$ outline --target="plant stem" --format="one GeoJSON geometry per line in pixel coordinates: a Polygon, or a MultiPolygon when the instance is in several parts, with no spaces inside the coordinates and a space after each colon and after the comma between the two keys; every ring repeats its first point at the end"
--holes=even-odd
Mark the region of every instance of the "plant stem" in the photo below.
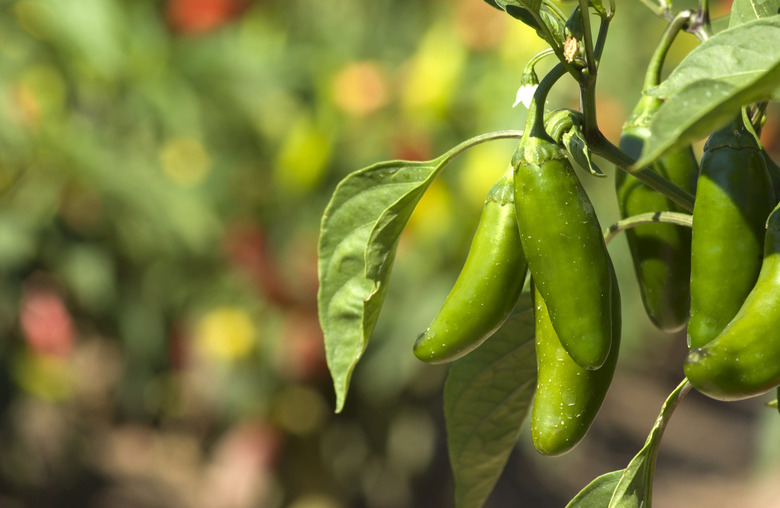
{"type": "Polygon", "coordinates": [[[600,27],[594,49],[594,56],[596,60],[597,66],[600,61],[606,41],[608,30],[610,24],[611,18],[602,18],[600,23],[600,27]]]}
{"type": "Polygon", "coordinates": [[[588,74],[587,79],[580,86],[580,108],[583,114],[583,131],[586,140],[590,143],[592,139],[598,138],[601,134],[598,127],[596,103],[596,84],[597,74],[588,74]]]}
{"type": "Polygon", "coordinates": [[[650,60],[645,76],[643,86],[643,92],[658,85],[660,81],[663,64],[670,48],[677,35],[688,23],[693,16],[693,12],[688,9],[677,14],[672,20],[666,28],[650,60]]]}
{"type": "Polygon", "coordinates": [[[639,0],[644,5],[650,10],[658,17],[663,18],[665,13],[664,8],[654,3],[649,0],[639,0]]]}
{"type": "MultiPolygon", "coordinates": [[[[588,56],[588,70],[584,81],[580,79],[580,108],[584,116],[583,125],[583,129],[586,140],[595,139],[600,135],[598,128],[596,108],[596,87],[598,67],[598,63],[604,48],[611,18],[602,18],[599,31],[596,42],[595,47],[588,56]]],[[[586,33],[586,40],[591,37],[588,23],[588,30],[586,33]]]]}
{"type": "Polygon", "coordinates": [[[710,15],[709,0],[699,0],[699,10],[701,17],[702,23],[704,27],[708,36],[712,33],[712,29],[710,15]]]}
{"type": "Polygon", "coordinates": [[[547,97],[552,87],[562,76],[566,74],[566,68],[561,62],[549,71],[541,81],[534,94],[532,102],[526,120],[526,134],[536,137],[549,138],[544,127],[544,108],[547,97]]]}
{"type": "Polygon", "coordinates": [[[673,224],[685,227],[692,227],[692,216],[687,214],[665,211],[667,212],[651,212],[635,215],[619,221],[611,225],[604,233],[605,242],[608,243],[621,232],[628,229],[642,225],[656,223],[662,223],[673,224]]]}
{"type": "Polygon", "coordinates": [[[442,157],[442,163],[445,164],[453,159],[465,151],[475,146],[488,141],[503,139],[520,139],[523,135],[523,131],[517,130],[502,130],[478,135],[460,143],[445,153],[442,157]]]}
{"type": "Polygon", "coordinates": [[[666,196],[687,210],[693,212],[694,196],[685,190],[674,184],[658,174],[647,168],[636,169],[632,168],[635,160],[605,138],[599,131],[595,139],[588,139],[588,145],[592,153],[597,155],[614,164],[635,177],[650,187],[666,196]]]}
{"type": "Polygon", "coordinates": [[[544,58],[555,53],[552,48],[548,48],[541,51],[532,57],[528,62],[524,68],[523,73],[526,74],[535,72],[535,65],[544,58]]]}
{"type": "Polygon", "coordinates": [[[539,13],[532,10],[527,11],[531,14],[542,33],[544,39],[556,55],[559,61],[572,76],[579,80],[580,72],[577,68],[570,63],[566,61],[563,51],[563,48],[559,41],[557,41],[550,31],[544,20],[539,13]]]}
{"type": "Polygon", "coordinates": [[[589,17],[588,0],[579,0],[580,10],[580,14],[583,30],[583,43],[585,48],[587,69],[588,75],[595,75],[597,72],[596,60],[594,56],[594,47],[592,31],[589,17]]]}

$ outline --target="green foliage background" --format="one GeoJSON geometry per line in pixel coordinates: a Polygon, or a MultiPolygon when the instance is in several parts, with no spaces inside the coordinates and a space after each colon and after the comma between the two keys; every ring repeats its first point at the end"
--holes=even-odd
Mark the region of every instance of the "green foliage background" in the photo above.
{"type": "MultiPolygon", "coordinates": [[[[438,309],[462,262],[486,191],[505,168],[515,143],[505,140],[476,148],[445,172],[427,193],[403,235],[387,301],[365,359],[357,369],[344,414],[332,416],[334,400],[316,315],[316,244],[320,215],[336,183],[349,172],[384,158],[430,159],[468,137],[489,131],[521,128],[525,111],[511,108],[524,63],[544,46],[532,31],[478,0],[281,1],[195,0],[1,0],[0,5],[0,505],[11,507],[433,507],[451,505],[452,485],[446,456],[440,392],[447,367],[421,365],[410,352],[414,339],[438,309]]],[[[662,397],[650,393],[646,418],[633,435],[616,405],[595,428],[593,440],[566,457],[540,461],[522,440],[488,506],[560,506],[597,474],[622,467],[642,444],[662,397]]],[[[637,2],[621,2],[604,60],[599,116],[602,129],[614,141],[637,95],[645,62],[663,25],[637,2]]],[[[627,304],[624,390],[633,398],[649,378],[667,391],[679,381],[684,338],[657,335],[642,313],[622,239],[611,246],[627,304]]],[[[605,225],[617,217],[611,185],[585,177],[605,225]]],[[[736,404],[734,423],[755,431],[761,407],[736,404]]],[[[771,468],[771,449],[757,449],[737,459],[771,468]]],[[[550,101],[576,107],[576,89],[559,86],[550,101]]],[[[674,47],[677,60],[696,44],[688,35],[674,47]]],[[[780,148],[777,126],[764,132],[769,150],[780,148]]],[[[704,470],[724,476],[731,472],[724,459],[704,470]]],[[[714,411],[713,405],[701,399],[701,411],[714,411]]],[[[681,452],[687,466],[702,464],[681,452]]]]}

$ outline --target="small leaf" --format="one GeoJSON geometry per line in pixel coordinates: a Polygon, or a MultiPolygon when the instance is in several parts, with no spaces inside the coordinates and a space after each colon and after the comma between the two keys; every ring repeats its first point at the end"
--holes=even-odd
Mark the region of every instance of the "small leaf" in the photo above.
{"type": "Polygon", "coordinates": [[[513,316],[489,339],[477,349],[452,364],[444,389],[444,407],[449,455],[455,481],[455,500],[457,508],[478,508],[482,506],[496,483],[517,440],[522,424],[528,413],[535,388],[536,370],[533,310],[530,295],[522,295],[516,307],[513,316]]]}
{"type": "Polygon", "coordinates": [[[778,95],[778,84],[780,80],[780,15],[754,20],[716,34],[691,52],[660,86],[648,91],[650,95],[668,99],[657,112],[650,123],[650,134],[641,156],[634,167],[645,167],[670,150],[687,145],[692,141],[704,137],[733,118],[744,105],[769,99],[778,95]]]}
{"type": "Polygon", "coordinates": [[[584,135],[576,124],[571,127],[569,131],[562,136],[562,140],[567,150],[575,162],[581,167],[588,170],[593,175],[599,177],[606,177],[606,174],[593,162],[590,151],[585,140],[584,135]]]}
{"type": "Polygon", "coordinates": [[[780,13],[780,0],[734,0],[731,9],[731,14],[729,18],[729,28],[734,27],[749,21],[763,17],[768,17],[780,13]]]}
{"type": "Polygon", "coordinates": [[[565,508],[583,508],[604,507],[608,506],[614,491],[618,484],[625,470],[618,470],[601,475],[595,479],[581,491],[567,504],[565,508]]]}
{"type": "Polygon", "coordinates": [[[415,206],[437,173],[444,157],[432,161],[420,162],[391,161],[379,163],[351,174],[338,185],[323,216],[319,245],[319,282],[318,303],[321,326],[324,332],[327,362],[333,378],[337,397],[336,412],[342,409],[352,372],[363,352],[375,325],[386,291],[386,286],[400,234],[415,206]]]}

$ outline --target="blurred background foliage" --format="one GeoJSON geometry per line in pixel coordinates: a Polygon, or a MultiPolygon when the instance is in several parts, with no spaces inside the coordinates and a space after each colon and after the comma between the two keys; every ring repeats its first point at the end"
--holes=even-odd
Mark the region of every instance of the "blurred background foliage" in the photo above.
{"type": "MultiPolygon", "coordinates": [[[[524,111],[511,107],[524,63],[543,47],[532,31],[479,0],[330,0],[0,0],[0,507],[50,507],[371,508],[451,506],[452,490],[441,415],[441,387],[447,367],[421,365],[411,354],[411,344],[440,306],[464,258],[486,191],[507,165],[514,143],[501,141],[478,147],[455,162],[426,194],[402,239],[387,303],[342,415],[332,415],[333,399],[316,312],[316,245],[320,215],[336,183],[349,172],[381,159],[430,159],[464,139],[488,131],[522,127],[524,111]]],[[[642,312],[622,239],[610,246],[620,272],[626,309],[626,345],[618,382],[588,440],[566,457],[541,460],[522,438],[488,506],[560,506],[596,474],[623,467],[642,444],[665,394],[678,382],[685,337],[655,334],[642,312]]],[[[726,436],[694,437],[682,422],[678,439],[670,428],[669,461],[658,466],[703,473],[686,481],[670,474],[667,490],[696,488],[697,481],[755,478],[775,469],[777,432],[758,401],[721,406],[691,396],[695,424],[726,436]],[[732,431],[755,437],[748,446],[734,444],[732,431]]],[[[603,65],[599,116],[603,130],[614,142],[640,88],[643,67],[664,25],[637,2],[620,2],[603,65]]],[[[605,225],[617,216],[611,185],[585,177],[605,225]]],[[[551,105],[577,107],[576,91],[569,82],[556,88],[551,105]]],[[[771,151],[779,149],[777,123],[769,121],[764,138],[771,151]]],[[[678,59],[696,44],[687,34],[679,39],[671,58],[678,59]]]]}

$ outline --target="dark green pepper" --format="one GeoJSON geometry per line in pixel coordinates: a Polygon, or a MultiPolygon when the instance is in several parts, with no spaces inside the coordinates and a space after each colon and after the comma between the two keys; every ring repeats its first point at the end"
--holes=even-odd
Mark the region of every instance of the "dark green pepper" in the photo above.
{"type": "Polygon", "coordinates": [[[611,285],[613,297],[612,310],[612,345],[608,358],[602,367],[596,370],[583,369],[573,361],[561,344],[553,328],[545,302],[534,286],[534,295],[537,363],[538,367],[537,386],[532,410],[531,433],[535,448],[544,455],[559,455],[572,449],[587,433],[601,406],[611,383],[618,358],[621,329],[621,313],[618,283],[613,271],[611,285]]]}
{"type": "Polygon", "coordinates": [[[780,168],[772,159],[766,150],[762,146],[761,151],[762,157],[763,157],[767,167],[775,194],[775,201],[780,200],[780,168]]]}
{"type": "Polygon", "coordinates": [[[449,362],[463,356],[477,347],[494,333],[509,317],[521,293],[527,273],[527,264],[522,250],[516,218],[512,172],[510,167],[505,175],[493,186],[487,195],[480,220],[462,271],[438,314],[427,329],[417,339],[414,346],[414,353],[420,360],[430,363],[449,362]]]}
{"type": "Polygon", "coordinates": [[[755,138],[745,127],[741,115],[734,122],[711,135],[705,144],[697,186],[692,225],[691,286],[690,320],[688,327],[688,344],[693,349],[705,345],[719,334],[737,313],[756,281],[761,265],[765,222],[774,204],[774,193],[766,165],[755,138]]]}
{"type": "Polygon", "coordinates": [[[515,203],[522,244],[531,274],[549,310],[551,322],[563,346],[577,364],[587,369],[597,369],[605,363],[611,347],[612,333],[612,307],[613,293],[610,278],[612,265],[595,211],[563,149],[549,137],[528,135],[522,139],[513,157],[515,188],[515,203]]]}
{"type": "MultiPolygon", "coordinates": [[[[689,289],[690,281],[691,233],[689,228],[668,224],[654,223],[627,229],[626,234],[644,307],[647,314],[656,327],[667,332],[675,332],[685,327],[688,319],[690,293],[689,289]]],[[[624,171],[618,171],[616,175],[616,188],[620,213],[622,218],[645,213],[662,211],[685,212],[684,209],[665,196],[645,185],[624,171]]],[[[690,193],[694,193],[699,167],[693,149],[689,146],[661,158],[649,168],[690,193]]],[[[624,127],[619,147],[634,158],[638,158],[650,132],[648,126],[651,117],[661,104],[660,100],[644,95],[624,127]]]]}
{"type": "Polygon", "coordinates": [[[764,257],[757,282],[748,295],[738,312],[721,334],[704,346],[690,351],[684,367],[685,373],[692,385],[706,395],[721,400],[737,400],[759,395],[780,385],[780,299],[780,205],[770,215],[764,242],[764,257]]]}

